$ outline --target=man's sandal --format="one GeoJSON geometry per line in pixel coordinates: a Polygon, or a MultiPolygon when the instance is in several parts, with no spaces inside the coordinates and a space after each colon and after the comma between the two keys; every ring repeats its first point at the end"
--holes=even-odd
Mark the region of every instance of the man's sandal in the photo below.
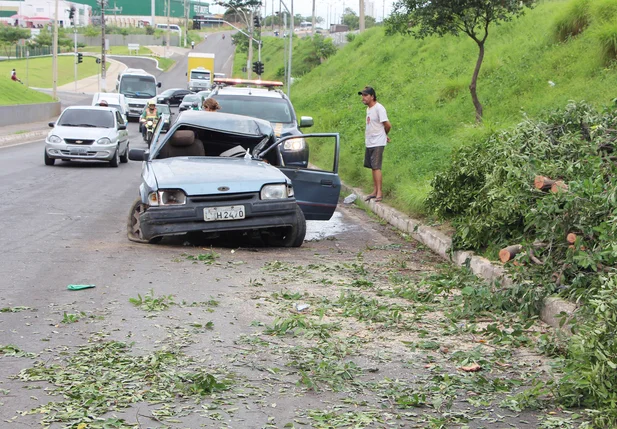
{"type": "Polygon", "coordinates": [[[365,199],[364,201],[367,202],[371,200],[371,199],[375,199],[376,197],[376,195],[368,195],[365,199]]]}

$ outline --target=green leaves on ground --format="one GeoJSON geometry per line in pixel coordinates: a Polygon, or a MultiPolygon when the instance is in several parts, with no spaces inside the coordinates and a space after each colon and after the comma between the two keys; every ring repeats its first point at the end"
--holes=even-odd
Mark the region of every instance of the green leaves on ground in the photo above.
{"type": "Polygon", "coordinates": [[[129,302],[145,311],[150,312],[162,311],[168,309],[170,306],[175,305],[173,295],[164,295],[160,297],[155,297],[153,288],[149,293],[143,297],[139,293],[137,298],[129,298],[129,302]]]}

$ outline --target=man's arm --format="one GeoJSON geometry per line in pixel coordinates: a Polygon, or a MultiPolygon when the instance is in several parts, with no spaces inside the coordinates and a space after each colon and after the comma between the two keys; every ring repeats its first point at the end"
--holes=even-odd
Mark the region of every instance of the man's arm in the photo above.
{"type": "Polygon", "coordinates": [[[385,121],[383,122],[385,133],[386,131],[387,138],[387,142],[390,142],[390,138],[388,135],[391,129],[391,125],[389,121],[385,121]]]}

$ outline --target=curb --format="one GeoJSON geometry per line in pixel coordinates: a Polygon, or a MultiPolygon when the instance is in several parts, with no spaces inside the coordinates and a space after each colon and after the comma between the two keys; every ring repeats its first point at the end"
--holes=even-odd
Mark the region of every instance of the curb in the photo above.
{"type": "MultiPolygon", "coordinates": [[[[452,240],[449,236],[434,228],[424,225],[419,221],[381,203],[377,203],[372,200],[368,202],[364,202],[365,195],[360,190],[341,184],[342,190],[356,194],[365,206],[379,217],[398,229],[409,234],[412,238],[426,246],[443,258],[459,266],[468,264],[474,274],[491,283],[498,281],[504,286],[512,286],[512,280],[508,276],[506,270],[501,266],[493,264],[490,260],[477,255],[470,251],[457,251],[451,252],[452,240]]],[[[571,333],[567,323],[577,309],[577,305],[557,297],[546,297],[540,313],[540,319],[547,324],[567,334],[571,333]],[[566,323],[561,323],[564,315],[566,316],[566,323]]]]}
{"type": "Polygon", "coordinates": [[[17,134],[6,135],[4,136],[0,136],[0,148],[8,147],[23,143],[27,143],[41,139],[45,138],[49,132],[49,130],[43,130],[39,131],[34,131],[17,134]]]}

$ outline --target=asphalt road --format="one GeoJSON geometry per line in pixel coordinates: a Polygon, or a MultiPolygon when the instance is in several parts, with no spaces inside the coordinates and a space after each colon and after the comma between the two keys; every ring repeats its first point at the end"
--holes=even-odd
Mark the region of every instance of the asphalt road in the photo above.
{"type": "MultiPolygon", "coordinates": [[[[486,402],[465,403],[471,380],[454,387],[455,375],[448,375],[447,399],[440,396],[445,390],[437,375],[456,372],[458,363],[447,360],[454,352],[467,353],[474,336],[453,331],[452,324],[436,311],[426,312],[430,304],[385,294],[396,285],[410,288],[423,274],[435,272],[441,260],[425,248],[409,240],[355,206],[340,206],[331,222],[309,222],[307,240],[301,248],[281,249],[244,241],[189,241],[185,238],[166,239],[156,245],[140,245],[126,240],[126,222],[130,205],[137,196],[141,164],[133,161],[113,169],[104,163],[58,162],[52,167],[43,164],[43,141],[0,149],[0,216],[0,421],[16,428],[40,427],[41,421],[53,428],[67,427],[92,428],[105,427],[238,428],[291,427],[295,421],[313,428],[336,417],[339,427],[365,424],[361,427],[427,427],[432,419],[455,415],[471,419],[470,427],[538,427],[539,412],[518,414],[494,407],[506,396],[499,388],[486,402]],[[420,401],[425,390],[427,405],[448,399],[452,409],[408,404],[420,401]],[[409,347],[421,338],[429,339],[442,349],[409,347]],[[68,285],[94,285],[82,290],[67,290],[68,285]],[[486,426],[487,419],[500,422],[501,426],[486,426]],[[118,427],[118,418],[128,423],[118,427]]],[[[543,371],[543,358],[525,350],[513,350],[512,365],[495,365],[485,377],[516,380],[529,371],[543,371]]],[[[496,355],[495,348],[475,343],[483,352],[483,365],[490,365],[496,355]]],[[[135,123],[129,123],[131,147],[144,147],[135,123]]],[[[180,68],[160,77],[175,84],[180,68]]]]}

